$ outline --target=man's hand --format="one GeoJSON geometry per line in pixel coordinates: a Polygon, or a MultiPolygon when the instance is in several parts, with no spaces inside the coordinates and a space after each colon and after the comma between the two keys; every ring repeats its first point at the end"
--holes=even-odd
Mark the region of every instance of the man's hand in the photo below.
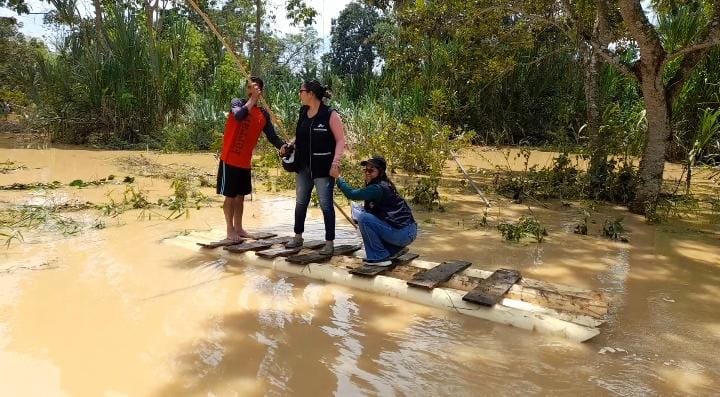
{"type": "Polygon", "coordinates": [[[252,88],[250,95],[250,99],[253,103],[253,104],[257,103],[261,96],[262,96],[262,92],[258,86],[257,83],[252,83],[253,90],[252,88]]]}

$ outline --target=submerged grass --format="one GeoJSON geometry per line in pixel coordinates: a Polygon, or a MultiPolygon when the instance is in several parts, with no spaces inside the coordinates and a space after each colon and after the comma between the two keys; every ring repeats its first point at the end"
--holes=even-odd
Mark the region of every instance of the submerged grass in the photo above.
{"type": "Polygon", "coordinates": [[[23,165],[19,163],[7,160],[8,161],[0,162],[0,174],[6,174],[10,172],[28,168],[23,165]]]}

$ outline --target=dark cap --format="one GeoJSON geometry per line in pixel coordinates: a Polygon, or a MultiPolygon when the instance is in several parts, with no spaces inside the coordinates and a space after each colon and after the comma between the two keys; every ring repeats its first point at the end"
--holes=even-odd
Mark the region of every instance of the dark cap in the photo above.
{"type": "Polygon", "coordinates": [[[376,168],[381,171],[386,171],[386,160],[381,156],[374,156],[369,159],[363,161],[359,164],[362,166],[370,165],[376,168]]]}

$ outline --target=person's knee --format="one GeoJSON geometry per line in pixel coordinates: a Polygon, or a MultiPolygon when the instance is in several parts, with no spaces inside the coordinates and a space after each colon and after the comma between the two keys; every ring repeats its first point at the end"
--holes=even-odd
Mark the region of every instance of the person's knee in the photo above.
{"type": "Polygon", "coordinates": [[[365,226],[366,225],[372,220],[373,216],[370,214],[366,212],[362,212],[358,215],[357,220],[358,224],[361,225],[365,226]]]}

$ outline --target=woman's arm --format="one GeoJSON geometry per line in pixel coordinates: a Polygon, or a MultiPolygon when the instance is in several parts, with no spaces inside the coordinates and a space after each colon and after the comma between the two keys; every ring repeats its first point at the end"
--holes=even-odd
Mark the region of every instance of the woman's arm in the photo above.
{"type": "Polygon", "coordinates": [[[381,187],[376,184],[369,185],[369,186],[359,189],[355,189],[351,186],[342,178],[338,178],[337,184],[340,189],[347,198],[351,200],[370,200],[368,201],[377,200],[382,198],[382,191],[381,187]]]}
{"type": "Polygon", "coordinates": [[[333,165],[339,166],[344,151],[345,145],[345,141],[344,126],[342,120],[336,110],[331,113],[329,122],[334,137],[336,141],[335,153],[333,161],[333,165]]]}

